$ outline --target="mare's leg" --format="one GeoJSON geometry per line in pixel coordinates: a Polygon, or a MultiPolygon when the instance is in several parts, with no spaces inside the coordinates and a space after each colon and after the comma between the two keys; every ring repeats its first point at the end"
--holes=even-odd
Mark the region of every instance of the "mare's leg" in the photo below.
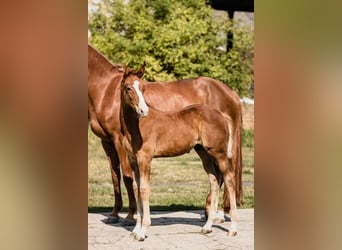
{"type": "Polygon", "coordinates": [[[137,206],[135,193],[133,187],[133,173],[130,161],[128,158],[128,155],[123,149],[120,144],[120,146],[118,146],[119,150],[119,154],[123,176],[123,180],[127,191],[129,201],[128,214],[124,221],[121,223],[126,226],[133,225],[135,224],[134,215],[135,214],[137,210],[137,206]]]}
{"type": "Polygon", "coordinates": [[[230,210],[231,226],[228,233],[229,236],[235,236],[237,233],[237,222],[238,218],[237,214],[236,195],[235,174],[234,170],[229,168],[228,159],[229,158],[224,157],[220,157],[219,159],[218,157],[218,162],[221,173],[222,173],[224,182],[228,190],[230,202],[230,210]]]}
{"type": "Polygon", "coordinates": [[[136,240],[142,241],[146,238],[146,234],[147,230],[151,224],[150,211],[149,201],[150,189],[150,169],[152,157],[149,157],[145,155],[138,155],[138,162],[140,178],[139,192],[140,198],[142,204],[143,216],[141,224],[141,229],[136,236],[136,240]]]}
{"type": "Polygon", "coordinates": [[[120,182],[121,178],[119,160],[118,155],[115,149],[114,145],[112,141],[102,140],[102,146],[109,160],[111,168],[111,173],[114,192],[114,206],[109,218],[106,223],[115,223],[119,222],[119,217],[118,213],[122,208],[122,204],[123,206],[122,200],[120,182]]]}
{"type": "Polygon", "coordinates": [[[223,211],[228,214],[230,211],[230,204],[229,193],[227,188],[225,184],[224,186],[223,198],[222,207],[223,211]]]}

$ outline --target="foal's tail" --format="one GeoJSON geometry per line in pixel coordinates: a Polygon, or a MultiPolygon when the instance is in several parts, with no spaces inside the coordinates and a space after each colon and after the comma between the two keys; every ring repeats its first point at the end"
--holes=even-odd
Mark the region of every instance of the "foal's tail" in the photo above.
{"type": "Polygon", "coordinates": [[[229,159],[232,159],[233,155],[233,124],[231,117],[223,113],[222,114],[226,120],[227,122],[229,134],[228,143],[227,154],[229,159]]]}

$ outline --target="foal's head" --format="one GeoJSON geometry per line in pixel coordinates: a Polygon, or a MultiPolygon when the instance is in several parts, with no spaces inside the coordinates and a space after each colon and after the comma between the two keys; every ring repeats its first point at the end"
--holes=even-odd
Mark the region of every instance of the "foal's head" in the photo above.
{"type": "Polygon", "coordinates": [[[144,67],[137,71],[133,70],[126,66],[121,85],[122,101],[127,105],[128,105],[134,110],[135,110],[139,117],[143,117],[148,115],[149,109],[149,108],[146,103],[142,93],[143,89],[143,84],[141,84],[141,78],[144,72],[144,67]]]}

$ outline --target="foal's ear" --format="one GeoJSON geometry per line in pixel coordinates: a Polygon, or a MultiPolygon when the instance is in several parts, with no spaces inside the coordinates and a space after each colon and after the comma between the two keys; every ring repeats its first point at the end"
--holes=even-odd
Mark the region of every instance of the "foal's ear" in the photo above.
{"type": "Polygon", "coordinates": [[[127,64],[124,68],[124,72],[123,76],[125,79],[126,75],[127,77],[130,72],[130,69],[128,65],[127,64]]]}
{"type": "Polygon", "coordinates": [[[134,74],[140,78],[142,78],[143,74],[144,76],[145,69],[145,65],[140,66],[142,67],[134,74]]]}

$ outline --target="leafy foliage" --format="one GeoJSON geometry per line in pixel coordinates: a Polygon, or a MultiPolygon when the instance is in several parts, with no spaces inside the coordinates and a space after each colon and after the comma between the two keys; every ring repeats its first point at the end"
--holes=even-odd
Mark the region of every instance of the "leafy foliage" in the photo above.
{"type": "Polygon", "coordinates": [[[144,78],[150,81],[164,81],[202,76],[208,76],[225,82],[242,96],[249,96],[250,85],[253,81],[253,59],[254,55],[253,32],[239,25],[234,25],[225,17],[214,17],[212,8],[207,5],[205,0],[103,0],[98,6],[97,10],[89,18],[89,29],[91,33],[90,43],[114,62],[128,64],[132,67],[138,67],[146,62],[146,69],[144,78]],[[226,44],[226,35],[229,29],[234,33],[234,47],[227,54],[225,50],[226,44]]]}

